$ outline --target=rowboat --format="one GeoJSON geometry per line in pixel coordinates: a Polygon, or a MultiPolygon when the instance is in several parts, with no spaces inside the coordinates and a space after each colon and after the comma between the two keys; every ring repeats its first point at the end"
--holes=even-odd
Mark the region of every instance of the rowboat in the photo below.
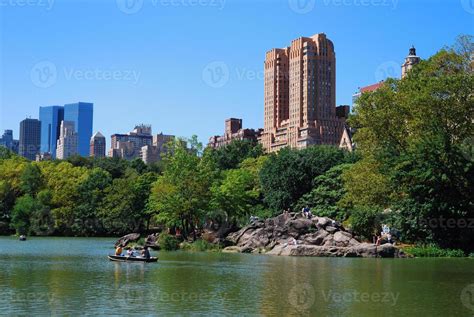
{"type": "Polygon", "coordinates": [[[157,262],[158,258],[156,257],[151,257],[148,259],[141,257],[134,257],[124,256],[108,255],[108,257],[110,261],[125,262],[145,262],[149,263],[153,262],[157,262]]]}

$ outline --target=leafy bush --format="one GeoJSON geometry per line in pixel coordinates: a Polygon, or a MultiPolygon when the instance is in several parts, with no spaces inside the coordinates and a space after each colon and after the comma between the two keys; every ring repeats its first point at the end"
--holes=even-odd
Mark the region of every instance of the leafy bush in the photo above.
{"type": "Polygon", "coordinates": [[[412,246],[403,248],[403,251],[408,254],[417,257],[464,257],[465,255],[463,251],[459,249],[443,249],[438,246],[434,244],[430,244],[428,245],[412,246]]]}
{"type": "Polygon", "coordinates": [[[380,224],[378,223],[380,218],[379,213],[376,209],[372,208],[368,208],[364,207],[365,208],[357,208],[353,210],[349,220],[351,227],[356,234],[371,240],[372,235],[376,232],[380,224]]]}
{"type": "Polygon", "coordinates": [[[178,250],[179,248],[179,243],[177,238],[164,232],[162,233],[161,233],[158,239],[158,243],[161,249],[167,251],[171,251],[178,250]]]}
{"type": "Polygon", "coordinates": [[[181,249],[183,250],[197,252],[211,251],[215,251],[220,249],[220,245],[213,244],[201,239],[197,240],[192,243],[189,243],[185,242],[181,244],[181,249]]]}

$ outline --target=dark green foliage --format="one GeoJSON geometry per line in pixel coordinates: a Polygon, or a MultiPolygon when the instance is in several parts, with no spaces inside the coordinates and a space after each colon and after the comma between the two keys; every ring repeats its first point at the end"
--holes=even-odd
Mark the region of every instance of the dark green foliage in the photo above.
{"type": "Polygon", "coordinates": [[[28,195],[18,198],[13,210],[12,214],[11,225],[15,230],[18,235],[28,234],[30,229],[30,218],[33,213],[40,209],[40,206],[36,200],[32,197],[28,195]]]}
{"type": "Polygon", "coordinates": [[[347,173],[347,194],[344,201],[350,205],[392,210],[392,222],[400,231],[403,240],[411,242],[432,242],[442,247],[454,247],[468,251],[473,249],[474,229],[467,224],[474,218],[474,155],[472,148],[474,137],[474,79],[471,57],[474,52],[471,37],[464,37],[455,48],[444,49],[415,66],[403,80],[391,79],[386,81],[384,86],[372,93],[363,94],[357,102],[354,115],[351,119],[352,125],[358,127],[355,140],[363,157],[360,166],[373,166],[371,179],[376,179],[377,187],[371,186],[371,182],[359,181],[366,178],[367,170],[363,168],[353,169],[347,173]]]}
{"type": "Polygon", "coordinates": [[[174,251],[179,249],[179,241],[173,236],[165,232],[164,232],[159,235],[158,242],[158,244],[162,250],[169,251],[174,251]]]}
{"type": "Polygon", "coordinates": [[[370,241],[372,240],[373,235],[379,234],[381,226],[379,221],[380,217],[380,212],[376,209],[368,207],[356,207],[352,212],[350,216],[350,221],[352,230],[360,236],[370,241]]]}
{"type": "Polygon", "coordinates": [[[261,145],[251,141],[247,140],[234,140],[227,146],[216,149],[205,149],[211,152],[211,155],[216,163],[218,168],[221,170],[234,169],[247,158],[256,158],[263,155],[263,149],[261,145]]]}
{"type": "Polygon", "coordinates": [[[43,190],[38,193],[37,198],[37,208],[32,210],[30,217],[30,227],[29,234],[41,236],[45,236],[53,234],[55,230],[54,227],[54,220],[52,215],[50,206],[52,198],[52,193],[48,190],[43,190]]]}
{"type": "Polygon", "coordinates": [[[430,244],[428,245],[412,246],[408,247],[404,247],[403,250],[406,254],[416,257],[464,257],[465,253],[461,250],[457,249],[443,249],[434,244],[430,244]]]}
{"type": "Polygon", "coordinates": [[[21,175],[21,190],[26,194],[31,196],[35,196],[44,184],[43,183],[43,179],[40,168],[36,164],[32,163],[33,164],[28,164],[21,175]]]}
{"type": "Polygon", "coordinates": [[[338,206],[338,202],[343,198],[346,192],[342,178],[342,173],[350,169],[352,165],[350,164],[341,164],[330,169],[322,175],[316,177],[313,182],[313,189],[299,200],[296,206],[296,210],[298,211],[305,207],[309,207],[314,215],[321,216],[325,216],[340,221],[344,221],[349,216],[346,209],[338,206]]]}
{"type": "Polygon", "coordinates": [[[274,154],[270,156],[260,173],[260,178],[262,186],[262,190],[265,196],[265,201],[268,205],[276,214],[288,208],[295,207],[295,203],[305,194],[312,190],[313,181],[316,177],[321,175],[334,166],[353,160],[347,153],[335,147],[329,146],[316,146],[301,150],[294,150],[287,148],[283,149],[276,155],[274,154]]]}
{"type": "Polygon", "coordinates": [[[12,152],[12,151],[7,148],[3,146],[0,146],[0,159],[8,159],[14,156],[16,155],[12,152]]]}

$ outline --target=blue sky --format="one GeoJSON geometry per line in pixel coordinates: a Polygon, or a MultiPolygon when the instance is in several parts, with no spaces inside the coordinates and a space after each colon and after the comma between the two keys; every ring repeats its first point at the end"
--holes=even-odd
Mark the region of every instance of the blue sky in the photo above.
{"type": "Polygon", "coordinates": [[[19,121],[29,116],[37,119],[39,106],[55,105],[83,101],[94,103],[94,131],[100,130],[109,140],[110,134],[129,132],[137,122],[152,124],[154,131],[188,137],[196,133],[204,143],[212,135],[223,133],[225,119],[229,117],[243,118],[245,127],[263,127],[263,63],[266,50],[289,45],[292,39],[324,32],[335,44],[337,68],[336,84],[337,104],[350,104],[352,95],[358,87],[374,83],[388,75],[399,76],[399,67],[412,44],[416,46],[418,55],[426,59],[440,48],[453,43],[458,34],[474,34],[474,0],[207,0],[0,0],[0,62],[0,130],[11,128],[18,139],[19,121]]]}

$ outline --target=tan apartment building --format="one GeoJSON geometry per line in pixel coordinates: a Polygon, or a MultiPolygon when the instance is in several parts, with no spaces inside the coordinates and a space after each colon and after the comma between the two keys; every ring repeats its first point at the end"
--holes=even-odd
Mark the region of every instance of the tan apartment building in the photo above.
{"type": "Polygon", "coordinates": [[[336,61],[333,43],[328,39],[323,32],[309,37],[301,37],[292,41],[289,47],[281,49],[273,49],[266,53],[265,66],[264,99],[264,131],[260,140],[267,152],[275,152],[286,146],[294,148],[305,148],[311,145],[326,144],[339,145],[344,129],[345,119],[337,116],[335,103],[336,69],[336,61]]]}
{"type": "Polygon", "coordinates": [[[225,130],[223,135],[218,136],[214,136],[209,139],[208,147],[214,148],[216,149],[225,146],[229,144],[235,140],[246,140],[254,142],[257,142],[260,137],[263,130],[261,129],[243,129],[242,119],[233,118],[225,119],[225,130]]]}

